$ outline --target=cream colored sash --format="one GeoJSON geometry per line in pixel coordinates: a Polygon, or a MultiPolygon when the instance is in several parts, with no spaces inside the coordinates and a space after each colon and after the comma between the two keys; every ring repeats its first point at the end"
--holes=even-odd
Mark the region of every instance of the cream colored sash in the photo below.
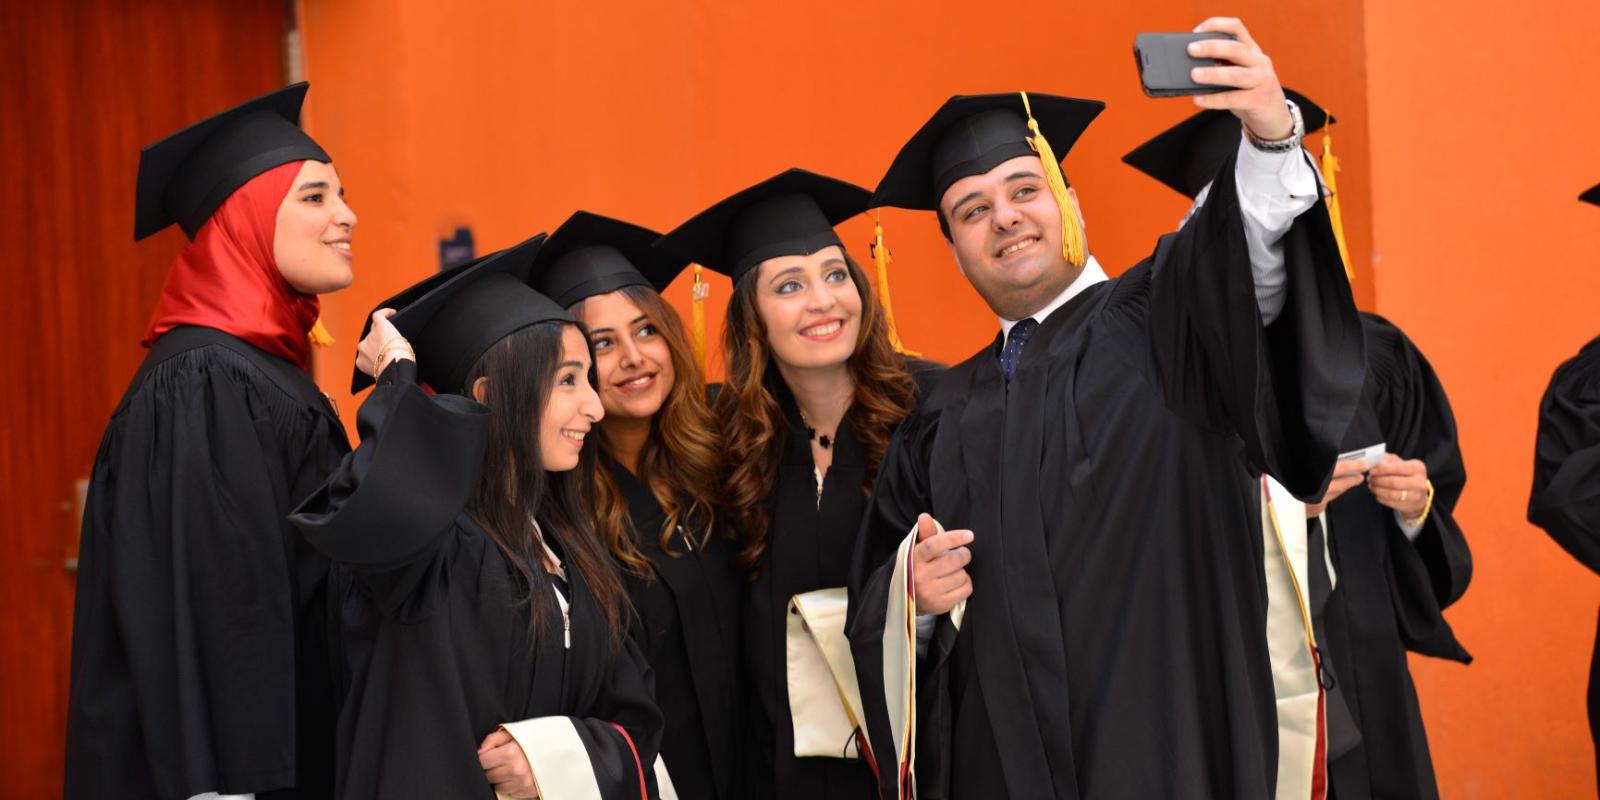
{"type": "MultiPolygon", "coordinates": [[[[1318,710],[1321,691],[1313,649],[1315,642],[1310,623],[1307,582],[1308,546],[1305,506],[1272,478],[1266,477],[1260,491],[1264,565],[1268,594],[1267,637],[1275,691],[1279,738],[1277,800],[1306,800],[1311,797],[1319,731],[1318,710]]],[[[1325,552],[1314,557],[1325,558],[1325,552]]]]}
{"type": "Polygon", "coordinates": [[[862,718],[860,694],[848,641],[844,631],[848,601],[846,588],[836,587],[796,595],[790,600],[786,634],[787,660],[787,684],[796,756],[854,759],[861,757],[855,736],[862,718]]]}

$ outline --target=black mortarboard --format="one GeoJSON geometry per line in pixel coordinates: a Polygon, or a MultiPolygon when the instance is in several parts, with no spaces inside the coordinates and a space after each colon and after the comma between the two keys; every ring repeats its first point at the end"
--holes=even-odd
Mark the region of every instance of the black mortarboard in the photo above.
{"type": "Polygon", "coordinates": [[[1600,185],[1597,185],[1584,192],[1579,196],[1580,201],[1586,202],[1591,204],[1600,205],[1600,185]]]}
{"type": "Polygon", "coordinates": [[[659,239],[655,246],[736,280],[766,259],[789,255],[808,255],[829,246],[844,246],[832,227],[867,210],[870,192],[859,186],[801,169],[794,168],[742,190],[708,208],[659,239]]]}
{"type": "Polygon", "coordinates": [[[632,285],[649,286],[660,292],[687,266],[687,260],[651,246],[661,237],[659,233],[630,223],[579,210],[566,220],[548,239],[534,261],[530,281],[535,289],[566,309],[586,298],[632,285]]]}
{"type": "MultiPolygon", "coordinates": [[[[1239,146],[1241,131],[1239,119],[1228,110],[1205,110],[1193,115],[1149,140],[1123,157],[1124,162],[1186,196],[1193,198],[1215,177],[1222,164],[1239,146]]],[[[1295,91],[1285,88],[1285,95],[1300,108],[1307,135],[1324,127],[1330,120],[1330,115],[1318,105],[1295,91]]]]}
{"type": "MultiPolygon", "coordinates": [[[[527,284],[529,271],[547,235],[542,233],[524,242],[479,260],[427,278],[383,302],[374,309],[393,308],[397,313],[389,320],[412,345],[417,358],[419,378],[439,392],[462,392],[468,371],[491,346],[515,332],[536,323],[551,321],[574,322],[565,310],[527,284]]],[[[352,382],[352,392],[358,392],[373,381],[357,369],[352,382]]],[[[370,331],[370,315],[362,339],[370,331]]]]}
{"type": "Polygon", "coordinates": [[[328,154],[297,125],[309,83],[301,82],[279,89],[198,122],[141,149],[136,189],[135,240],[143,239],[176,222],[191,240],[226,198],[252,178],[284,163],[306,160],[332,162],[328,154]]]}
{"type": "MultiPolygon", "coordinates": [[[[878,185],[871,202],[873,207],[886,206],[935,211],[948,187],[962,178],[985,173],[1009,159],[1037,153],[1026,140],[1030,133],[1021,93],[1010,92],[997,94],[953,96],[905,143],[878,185]]],[[[1055,154],[1063,158],[1086,128],[1105,106],[1103,102],[1028,92],[1032,115],[1055,154]]]]}

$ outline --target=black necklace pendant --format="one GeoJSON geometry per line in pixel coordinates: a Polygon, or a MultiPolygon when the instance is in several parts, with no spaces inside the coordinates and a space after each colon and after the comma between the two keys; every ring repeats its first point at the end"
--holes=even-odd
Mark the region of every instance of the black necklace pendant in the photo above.
{"type": "Polygon", "coordinates": [[[833,442],[829,435],[819,435],[815,428],[805,425],[810,439],[817,442],[824,449],[830,449],[833,442]]]}
{"type": "Polygon", "coordinates": [[[830,449],[834,439],[828,435],[819,435],[818,431],[809,424],[809,420],[806,416],[803,410],[799,412],[810,440],[815,441],[824,449],[830,449]]]}

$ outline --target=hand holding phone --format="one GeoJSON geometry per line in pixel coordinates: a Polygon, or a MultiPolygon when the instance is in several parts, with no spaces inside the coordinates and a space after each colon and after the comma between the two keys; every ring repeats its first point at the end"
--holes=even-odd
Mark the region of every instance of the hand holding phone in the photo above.
{"type": "Polygon", "coordinates": [[[1142,33],[1135,36],[1134,53],[1143,89],[1147,96],[1162,97],[1216,93],[1229,90],[1228,86],[1196,83],[1191,76],[1191,70],[1196,67],[1210,67],[1218,64],[1213,58],[1199,58],[1189,55],[1188,48],[1191,42],[1215,39],[1235,39],[1234,34],[1223,32],[1201,32],[1197,33],[1142,33]]]}

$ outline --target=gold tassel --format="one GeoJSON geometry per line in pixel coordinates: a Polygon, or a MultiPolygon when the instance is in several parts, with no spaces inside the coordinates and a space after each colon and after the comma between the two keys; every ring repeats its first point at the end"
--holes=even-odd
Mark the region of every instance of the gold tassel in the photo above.
{"type": "Polygon", "coordinates": [[[709,294],[709,285],[703,281],[703,267],[697,263],[692,263],[693,273],[691,323],[692,348],[695,360],[704,379],[707,368],[706,358],[705,301],[709,294]]]}
{"type": "Polygon", "coordinates": [[[1331,151],[1331,114],[1328,127],[1324,130],[1323,141],[1323,148],[1320,160],[1320,170],[1328,192],[1326,204],[1335,239],[1348,280],[1353,284],[1355,277],[1349,256],[1342,223],[1342,216],[1336,184],[1336,174],[1341,168],[1338,160],[1331,151]]]}
{"type": "Polygon", "coordinates": [[[1027,93],[1020,92],[1031,134],[1027,139],[1030,146],[1039,156],[1042,162],[1048,186],[1059,207],[1061,219],[1063,258],[1075,268],[1082,268],[1087,260],[1085,234],[1079,222],[1075,204],[1071,201],[1059,161],[1032,115],[1027,93]]]}
{"type": "Polygon", "coordinates": [[[874,240],[869,247],[876,266],[876,288],[887,326],[889,341],[896,352],[911,357],[921,357],[921,352],[906,350],[898,333],[891,302],[888,278],[888,268],[892,260],[892,255],[885,244],[879,212],[874,211],[874,240]]]}
{"type": "Polygon", "coordinates": [[[308,339],[311,345],[318,348],[326,348],[335,344],[335,340],[324,325],[319,317],[314,323],[312,327],[307,334],[308,339]]]}

